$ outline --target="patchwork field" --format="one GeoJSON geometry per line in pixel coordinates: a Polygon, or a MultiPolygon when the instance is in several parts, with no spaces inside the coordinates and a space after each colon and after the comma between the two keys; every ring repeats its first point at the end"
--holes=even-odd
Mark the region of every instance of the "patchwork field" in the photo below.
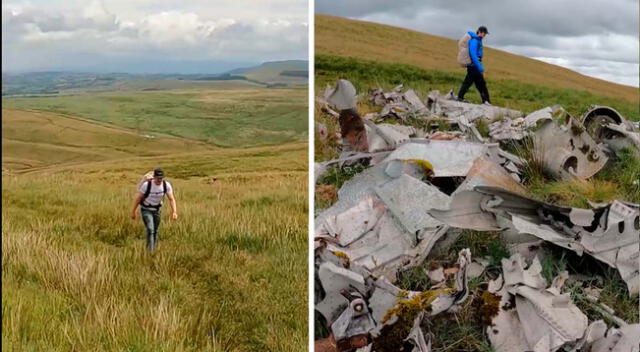
{"type": "Polygon", "coordinates": [[[245,89],[223,89],[117,92],[106,92],[46,97],[8,98],[3,101],[3,106],[9,109],[53,112],[115,125],[142,132],[166,134],[205,142],[219,146],[233,147],[282,144],[288,142],[304,141],[307,137],[307,88],[271,89],[261,88],[245,89]]]}

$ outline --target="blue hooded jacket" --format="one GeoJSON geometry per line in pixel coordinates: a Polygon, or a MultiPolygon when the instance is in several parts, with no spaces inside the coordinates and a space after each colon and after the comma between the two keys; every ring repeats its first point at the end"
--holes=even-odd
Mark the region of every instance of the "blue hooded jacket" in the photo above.
{"type": "Polygon", "coordinates": [[[471,37],[468,44],[469,50],[469,54],[472,61],[472,65],[474,65],[480,72],[484,72],[484,67],[480,61],[483,56],[483,51],[482,38],[472,31],[468,31],[468,33],[471,37]]]}

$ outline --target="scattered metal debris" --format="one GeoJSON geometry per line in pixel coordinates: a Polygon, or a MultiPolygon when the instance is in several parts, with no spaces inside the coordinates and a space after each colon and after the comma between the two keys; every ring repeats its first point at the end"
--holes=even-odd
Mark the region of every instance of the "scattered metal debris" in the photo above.
{"type": "Polygon", "coordinates": [[[562,207],[534,200],[499,188],[479,186],[473,190],[461,192],[453,196],[448,210],[431,210],[428,214],[453,227],[480,230],[502,230],[506,222],[520,234],[530,235],[575,252],[579,255],[586,253],[612,267],[617,268],[628,287],[630,295],[638,295],[640,291],[640,205],[615,201],[607,205],[589,209],[562,207]]]}
{"type": "Polygon", "coordinates": [[[470,103],[457,101],[451,91],[446,95],[442,95],[436,90],[429,93],[427,99],[426,106],[432,114],[449,118],[455,120],[463,116],[467,121],[472,122],[477,119],[486,119],[491,121],[501,118],[517,118],[522,116],[522,112],[497,106],[470,103]]]}
{"type": "Polygon", "coordinates": [[[630,148],[640,155],[640,130],[637,124],[627,120],[613,108],[605,106],[592,106],[588,111],[583,114],[581,121],[596,141],[605,143],[612,152],[617,153],[624,148],[630,148]]]}
{"type": "MultiPolygon", "coordinates": [[[[316,180],[329,166],[360,162],[367,166],[330,195],[338,198],[329,208],[320,210],[315,221],[316,310],[323,316],[330,331],[329,337],[316,341],[316,351],[399,351],[428,352],[439,337],[431,335],[429,324],[433,316],[456,312],[469,295],[468,279],[496,275],[497,267],[485,259],[472,259],[469,249],[460,250],[455,266],[431,266],[423,271],[428,283],[425,291],[410,291],[397,286],[400,273],[425,263],[433,253],[445,253],[464,229],[501,232],[502,239],[510,241],[511,257],[501,261],[502,274],[482,286],[480,299],[487,335],[495,351],[569,352],[638,351],[639,324],[629,325],[598,299],[599,291],[585,289],[585,301],[616,327],[608,328],[604,321],[590,321],[563,290],[564,282],[571,279],[564,271],[549,284],[541,275],[541,244],[550,243],[581,255],[585,253],[619,271],[632,297],[640,294],[640,205],[617,201],[606,204],[592,204],[590,209],[563,207],[530,199],[522,182],[527,161],[500,148],[505,142],[522,143],[528,138],[547,174],[560,179],[587,179],[602,169],[611,157],[625,147],[640,149],[638,127],[609,107],[593,107],[578,121],[559,106],[547,107],[524,116],[522,112],[501,107],[456,101],[451,91],[445,95],[433,90],[423,103],[416,92],[401,85],[388,92],[378,88],[369,92],[369,102],[380,109],[361,118],[357,110],[357,92],[350,82],[341,80],[317,99],[322,111],[339,119],[343,141],[340,158],[315,164],[316,180]]],[[[317,124],[321,139],[327,127],[317,124]]]]}
{"type": "Polygon", "coordinates": [[[571,301],[569,294],[561,294],[562,281],[568,276],[565,272],[555,279],[551,286],[547,288],[547,282],[541,275],[542,267],[536,257],[528,267],[523,257],[516,253],[511,258],[502,260],[503,275],[489,284],[488,292],[498,297],[500,301],[497,314],[487,328],[487,334],[492,345],[497,352],[523,351],[556,351],[562,347],[570,347],[583,337],[588,324],[587,318],[571,301]]]}
{"type": "Polygon", "coordinates": [[[534,135],[534,147],[537,154],[541,156],[546,172],[558,178],[571,179],[575,177],[585,179],[592,176],[605,166],[608,158],[589,134],[581,123],[570,117],[565,124],[560,124],[553,120],[546,120],[534,135]]]}

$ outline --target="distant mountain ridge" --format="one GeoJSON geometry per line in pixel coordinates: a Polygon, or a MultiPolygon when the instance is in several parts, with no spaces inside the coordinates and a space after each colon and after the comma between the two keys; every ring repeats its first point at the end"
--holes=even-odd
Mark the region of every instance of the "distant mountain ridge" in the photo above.
{"type": "Polygon", "coordinates": [[[283,61],[278,61],[266,62],[256,66],[240,68],[229,71],[226,73],[233,75],[241,75],[249,79],[270,84],[279,83],[306,83],[308,80],[308,66],[309,62],[306,60],[285,60],[283,61]]]}
{"type": "Polygon", "coordinates": [[[151,89],[155,86],[154,82],[171,81],[246,81],[250,84],[261,85],[269,87],[304,85],[308,83],[308,60],[289,60],[281,61],[266,62],[256,66],[238,68],[227,72],[216,74],[142,73],[127,73],[123,72],[105,73],[57,71],[30,72],[24,73],[2,73],[2,96],[19,95],[42,95],[57,94],[71,90],[105,90],[116,89],[127,83],[135,82],[135,86],[143,90],[146,82],[150,83],[151,89]]]}

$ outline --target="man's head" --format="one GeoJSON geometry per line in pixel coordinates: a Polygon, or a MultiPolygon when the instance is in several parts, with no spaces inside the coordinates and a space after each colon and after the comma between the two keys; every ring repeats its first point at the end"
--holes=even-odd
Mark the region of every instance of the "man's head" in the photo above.
{"type": "Polygon", "coordinates": [[[160,184],[162,183],[164,177],[164,173],[162,169],[160,168],[156,168],[153,172],[153,178],[155,183],[159,185],[160,184]]]}
{"type": "Polygon", "coordinates": [[[483,38],[489,33],[486,27],[484,26],[480,26],[477,31],[476,33],[479,37],[483,38]]]}

